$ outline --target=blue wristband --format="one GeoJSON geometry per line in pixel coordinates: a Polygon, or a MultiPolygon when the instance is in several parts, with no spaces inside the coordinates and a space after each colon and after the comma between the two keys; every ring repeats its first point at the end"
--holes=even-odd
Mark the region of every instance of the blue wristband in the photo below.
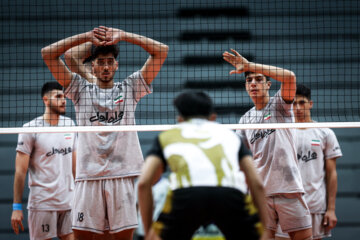
{"type": "Polygon", "coordinates": [[[22,204],[20,203],[13,203],[13,210],[22,210],[22,204]]]}

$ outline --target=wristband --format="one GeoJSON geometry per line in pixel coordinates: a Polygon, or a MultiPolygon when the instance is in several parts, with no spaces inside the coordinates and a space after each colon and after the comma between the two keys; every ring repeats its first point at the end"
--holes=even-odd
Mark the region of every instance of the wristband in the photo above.
{"type": "Polygon", "coordinates": [[[22,204],[20,203],[13,203],[13,210],[22,210],[22,204]]]}

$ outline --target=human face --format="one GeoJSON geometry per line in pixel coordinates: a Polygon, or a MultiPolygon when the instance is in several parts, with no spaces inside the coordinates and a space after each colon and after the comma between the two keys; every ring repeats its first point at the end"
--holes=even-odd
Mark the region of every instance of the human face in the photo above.
{"type": "Polygon", "coordinates": [[[293,109],[295,115],[296,121],[297,122],[310,122],[311,120],[311,114],[310,110],[312,109],[313,103],[313,102],[304,96],[300,95],[296,95],[295,100],[294,98],[293,109]]]}
{"type": "Polygon", "coordinates": [[[100,81],[104,82],[108,82],[112,81],[116,71],[118,68],[118,63],[111,52],[107,54],[99,54],[97,58],[92,62],[93,73],[100,81]]]}
{"type": "Polygon", "coordinates": [[[252,73],[248,75],[247,76],[245,80],[246,90],[251,98],[254,99],[259,98],[263,98],[268,96],[268,91],[271,85],[271,81],[266,81],[266,77],[262,74],[256,73],[252,73]]]}
{"type": "Polygon", "coordinates": [[[49,92],[44,96],[44,100],[46,107],[48,107],[51,113],[62,115],[64,115],[66,111],[66,101],[64,93],[62,90],[53,90],[49,92]]]}

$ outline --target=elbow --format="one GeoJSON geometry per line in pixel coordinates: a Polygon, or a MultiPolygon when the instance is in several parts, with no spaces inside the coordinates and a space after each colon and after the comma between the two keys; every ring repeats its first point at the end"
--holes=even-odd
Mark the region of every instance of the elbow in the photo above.
{"type": "Polygon", "coordinates": [[[147,190],[145,189],[151,189],[151,185],[150,181],[145,181],[141,179],[138,182],[138,184],[137,189],[138,187],[138,192],[143,192],[147,190]]]}
{"type": "Polygon", "coordinates": [[[162,58],[166,58],[168,54],[169,48],[169,46],[165,44],[162,44],[161,51],[160,49],[161,52],[160,53],[162,58]]]}
{"type": "Polygon", "coordinates": [[[71,65],[72,55],[71,49],[70,49],[68,50],[64,53],[64,56],[65,62],[68,66],[71,65]]]}
{"type": "Polygon", "coordinates": [[[294,72],[292,71],[290,71],[289,78],[290,81],[294,84],[296,84],[296,76],[294,72]]]}
{"type": "Polygon", "coordinates": [[[45,47],[41,49],[41,53],[42,57],[44,60],[47,59],[49,54],[48,53],[47,47],[45,47]]]}

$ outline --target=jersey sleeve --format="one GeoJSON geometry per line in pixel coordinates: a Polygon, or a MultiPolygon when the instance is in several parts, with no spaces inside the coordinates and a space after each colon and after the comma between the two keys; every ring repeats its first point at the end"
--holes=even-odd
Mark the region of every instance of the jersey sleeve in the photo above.
{"type": "Polygon", "coordinates": [[[16,150],[17,151],[24,153],[30,156],[32,152],[34,145],[35,139],[34,134],[27,133],[23,133],[18,135],[18,140],[16,150]]]}
{"type": "Polygon", "coordinates": [[[124,81],[125,84],[129,86],[132,90],[133,91],[132,95],[137,103],[140,99],[148,94],[152,93],[152,85],[148,85],[144,79],[142,75],[140,70],[136,72],[127,77],[124,81]]]}
{"type": "Polygon", "coordinates": [[[281,94],[281,90],[279,90],[274,96],[274,101],[275,107],[278,111],[283,112],[281,113],[286,116],[290,116],[293,114],[291,113],[293,110],[293,102],[294,100],[290,103],[285,102],[281,94]]]}
{"type": "Polygon", "coordinates": [[[72,79],[70,84],[65,90],[65,96],[70,99],[75,103],[76,103],[79,101],[80,95],[81,90],[86,86],[87,82],[87,80],[83,78],[78,74],[74,73],[72,73],[72,79]]]}
{"type": "Polygon", "coordinates": [[[163,151],[160,144],[159,137],[160,136],[157,136],[154,141],[152,146],[150,150],[148,151],[147,156],[154,155],[160,158],[162,161],[164,165],[164,170],[167,166],[167,163],[163,153],[163,151]]]}
{"type": "Polygon", "coordinates": [[[336,158],[338,158],[342,156],[342,152],[339,144],[335,134],[330,128],[329,131],[326,137],[326,145],[324,153],[325,157],[325,159],[336,158]]]}

